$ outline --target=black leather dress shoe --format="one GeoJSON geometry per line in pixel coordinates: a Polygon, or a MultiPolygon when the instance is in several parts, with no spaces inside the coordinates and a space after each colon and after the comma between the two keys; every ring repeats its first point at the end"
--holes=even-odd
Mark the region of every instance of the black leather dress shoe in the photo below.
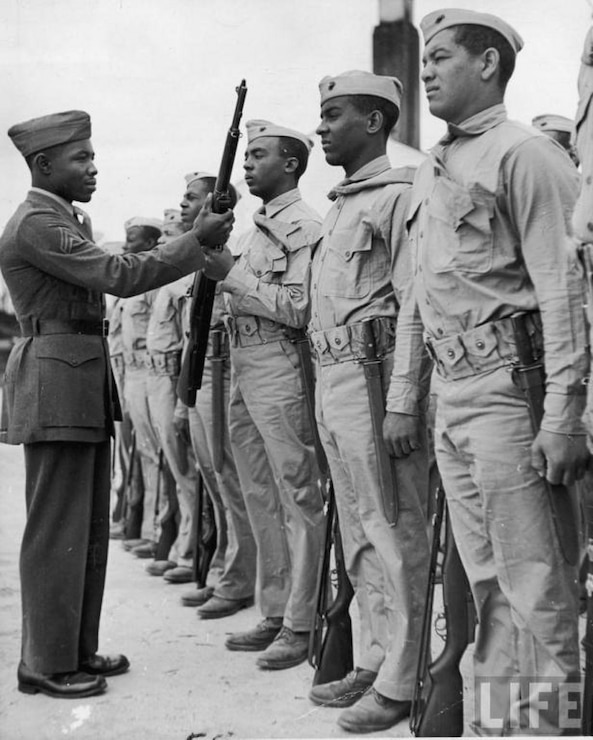
{"type": "Polygon", "coordinates": [[[104,677],[81,672],[73,672],[50,674],[33,673],[21,660],[17,673],[19,691],[29,694],[43,693],[51,697],[77,699],[101,694],[107,689],[107,683],[104,677]]]}
{"type": "Polygon", "coordinates": [[[96,654],[79,663],[79,669],[90,675],[97,676],[101,676],[105,677],[118,675],[126,672],[130,666],[129,660],[124,655],[104,656],[96,654]]]}

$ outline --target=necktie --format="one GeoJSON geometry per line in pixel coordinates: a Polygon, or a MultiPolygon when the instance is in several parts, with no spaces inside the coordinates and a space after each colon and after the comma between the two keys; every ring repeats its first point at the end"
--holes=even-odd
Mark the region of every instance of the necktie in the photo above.
{"type": "Polygon", "coordinates": [[[75,219],[81,226],[86,236],[90,239],[92,239],[92,229],[91,220],[89,216],[81,209],[73,205],[73,215],[75,219]]]}

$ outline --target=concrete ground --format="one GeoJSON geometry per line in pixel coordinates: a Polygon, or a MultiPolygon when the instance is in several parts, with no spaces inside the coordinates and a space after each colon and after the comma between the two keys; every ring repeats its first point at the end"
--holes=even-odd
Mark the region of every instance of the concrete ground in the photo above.
{"type": "MultiPolygon", "coordinates": [[[[197,738],[224,740],[231,738],[315,738],[354,737],[340,730],[335,722],[341,710],[315,707],[307,698],[313,673],[307,663],[289,670],[272,672],[259,670],[255,665],[256,653],[234,653],[224,649],[224,639],[229,632],[251,628],[260,618],[255,606],[223,620],[200,621],[193,609],[180,606],[179,594],[188,587],[171,585],[144,572],[145,563],[124,551],[119,542],[112,540],[102,621],[100,650],[105,653],[124,652],[133,664],[128,674],[108,679],[108,691],[99,697],[71,701],[21,694],[15,685],[20,646],[20,611],[18,552],[25,519],[23,453],[20,447],[0,445],[0,738],[4,740],[56,740],[61,737],[81,740],[182,740],[197,738]]],[[[389,730],[368,737],[391,737],[411,735],[406,721],[389,730]]]]}
{"type": "MultiPolygon", "coordinates": [[[[354,738],[335,724],[341,710],[315,707],[307,698],[314,671],[306,664],[284,671],[260,671],[255,664],[257,653],[230,652],[223,647],[226,634],[253,627],[261,618],[255,606],[223,620],[201,621],[193,609],[181,606],[179,596],[188,586],[169,585],[162,579],[149,576],[144,570],[146,563],[125,552],[117,540],[111,543],[101,630],[100,650],[105,653],[125,652],[132,664],[128,674],[108,679],[108,691],[99,697],[71,701],[23,694],[17,691],[16,672],[20,651],[20,590],[18,570],[18,552],[25,521],[23,448],[0,444],[0,740],[170,740],[225,740],[247,738],[354,738]]],[[[464,681],[465,735],[472,715],[473,695],[470,645],[460,667],[464,681]]],[[[404,737],[410,735],[407,719],[389,730],[364,737],[404,737]]],[[[438,656],[444,643],[433,632],[433,651],[438,656]]],[[[440,611],[440,588],[435,592],[435,613],[440,611]]],[[[586,622],[582,617],[580,626],[583,634],[586,622]]],[[[356,635],[356,611],[352,613],[356,635]]]]}

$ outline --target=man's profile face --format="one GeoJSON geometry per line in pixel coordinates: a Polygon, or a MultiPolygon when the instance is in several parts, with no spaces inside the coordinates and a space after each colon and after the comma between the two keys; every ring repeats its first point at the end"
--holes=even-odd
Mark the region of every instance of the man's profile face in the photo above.
{"type": "Polygon", "coordinates": [[[181,235],[185,232],[184,224],[177,222],[171,222],[163,226],[162,233],[158,243],[161,244],[165,244],[171,241],[181,235]]]}
{"type": "Polygon", "coordinates": [[[350,161],[358,155],[360,148],[368,140],[367,129],[368,116],[359,112],[353,104],[349,96],[340,96],[326,101],[321,105],[321,121],[315,132],[321,137],[321,146],[324,152],[326,160],[330,165],[347,167],[350,161]]]}
{"type": "Polygon", "coordinates": [[[448,28],[437,33],[427,44],[422,59],[423,67],[421,77],[424,84],[430,111],[434,116],[447,122],[460,123],[473,114],[478,90],[482,84],[481,75],[482,55],[473,56],[463,47],[454,42],[455,29],[448,28]]]}
{"type": "Polygon", "coordinates": [[[276,196],[283,190],[285,181],[285,166],[287,161],[286,156],[280,151],[280,140],[276,137],[262,136],[249,143],[245,151],[243,167],[245,173],[244,178],[249,190],[252,195],[261,198],[265,201],[276,196]]]}
{"type": "Polygon", "coordinates": [[[46,180],[49,190],[68,201],[89,202],[96,188],[96,176],[98,171],[94,163],[94,151],[90,140],[82,140],[53,147],[44,152],[50,163],[50,170],[46,180]]]}
{"type": "Polygon", "coordinates": [[[210,191],[204,180],[195,180],[191,182],[183,196],[180,206],[181,214],[181,219],[184,225],[188,230],[192,227],[195,220],[202,208],[210,191]]]}

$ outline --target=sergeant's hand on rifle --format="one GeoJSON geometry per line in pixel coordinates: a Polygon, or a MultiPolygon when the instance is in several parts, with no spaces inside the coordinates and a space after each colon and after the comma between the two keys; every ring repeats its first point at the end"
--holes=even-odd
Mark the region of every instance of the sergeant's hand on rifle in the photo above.
{"type": "Polygon", "coordinates": [[[233,211],[229,210],[222,214],[217,214],[212,212],[212,195],[209,194],[193,225],[193,230],[196,237],[202,246],[213,247],[224,244],[227,240],[232,230],[234,221],[234,216],[233,211]]]}
{"type": "Polygon", "coordinates": [[[420,418],[409,414],[391,412],[387,412],[383,424],[383,436],[389,454],[394,457],[398,458],[405,457],[421,447],[420,436],[420,418]]]}
{"type": "Polygon", "coordinates": [[[235,263],[235,259],[226,244],[222,249],[212,249],[204,246],[203,250],[205,261],[204,271],[207,277],[217,281],[224,280],[228,273],[235,263]]]}

